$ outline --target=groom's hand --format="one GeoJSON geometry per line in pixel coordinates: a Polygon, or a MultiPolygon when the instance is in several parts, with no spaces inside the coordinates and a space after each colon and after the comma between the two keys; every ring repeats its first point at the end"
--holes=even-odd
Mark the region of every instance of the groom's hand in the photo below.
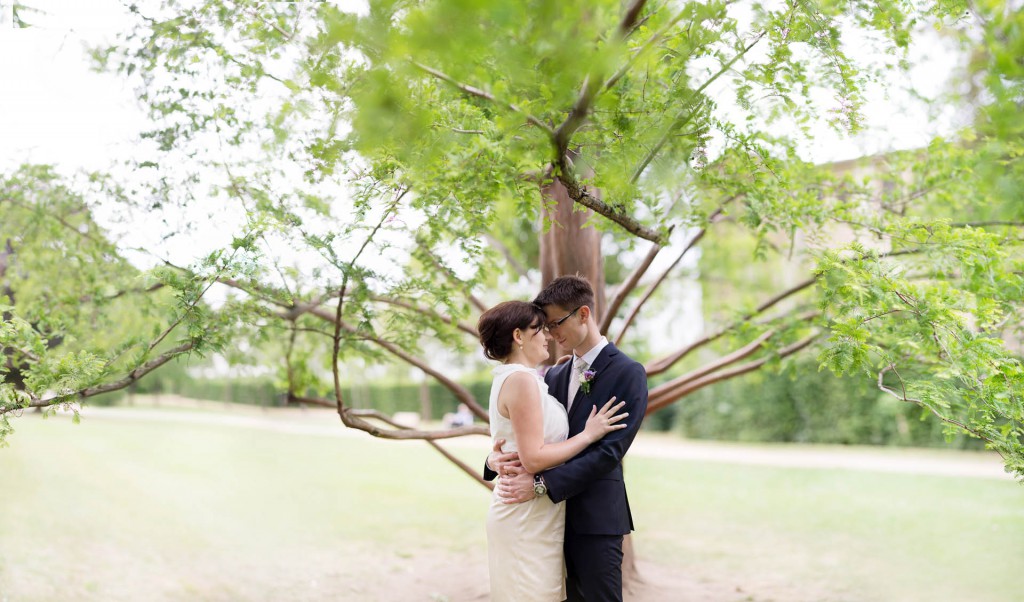
{"type": "Polygon", "coordinates": [[[533,499],[537,496],[534,491],[534,475],[525,471],[521,471],[513,475],[499,477],[495,490],[500,500],[506,504],[512,504],[525,502],[533,499]]]}
{"type": "Polygon", "coordinates": [[[495,443],[493,450],[488,456],[486,460],[486,465],[500,476],[504,476],[521,471],[521,464],[519,460],[519,456],[517,452],[503,452],[501,448],[505,444],[505,439],[498,439],[495,443]]]}

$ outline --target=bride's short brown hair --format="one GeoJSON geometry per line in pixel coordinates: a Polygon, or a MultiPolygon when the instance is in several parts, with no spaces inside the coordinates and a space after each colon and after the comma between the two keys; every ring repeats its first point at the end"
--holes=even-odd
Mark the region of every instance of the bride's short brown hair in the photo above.
{"type": "Polygon", "coordinates": [[[503,360],[511,354],[513,343],[513,334],[516,329],[524,330],[530,327],[543,325],[546,319],[545,313],[536,305],[521,301],[505,301],[484,312],[479,319],[478,326],[479,339],[486,357],[493,360],[503,360]]]}

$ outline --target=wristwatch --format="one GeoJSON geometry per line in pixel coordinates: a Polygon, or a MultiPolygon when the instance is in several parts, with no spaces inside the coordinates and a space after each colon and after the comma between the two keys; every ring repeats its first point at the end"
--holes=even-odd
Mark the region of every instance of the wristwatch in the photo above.
{"type": "Polygon", "coordinates": [[[537,497],[545,496],[547,492],[547,488],[542,476],[540,475],[535,475],[534,480],[534,492],[537,497]]]}

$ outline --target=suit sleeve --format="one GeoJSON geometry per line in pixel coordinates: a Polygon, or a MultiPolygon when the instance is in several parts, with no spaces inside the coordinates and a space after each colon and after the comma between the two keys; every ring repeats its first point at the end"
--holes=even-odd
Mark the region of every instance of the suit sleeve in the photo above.
{"type": "Polygon", "coordinates": [[[625,400],[626,404],[622,411],[628,412],[627,427],[606,436],[566,463],[543,472],[543,477],[548,489],[548,495],[556,503],[574,496],[587,488],[591,482],[604,476],[619,466],[639,430],[646,412],[648,397],[647,377],[642,365],[635,363],[626,369],[621,382],[613,392],[621,400],[625,400]]]}

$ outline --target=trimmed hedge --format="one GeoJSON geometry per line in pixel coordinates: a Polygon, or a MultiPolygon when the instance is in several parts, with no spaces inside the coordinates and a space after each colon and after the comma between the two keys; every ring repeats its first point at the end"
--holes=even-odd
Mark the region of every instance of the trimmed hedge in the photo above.
{"type": "MultiPolygon", "coordinates": [[[[400,411],[421,413],[421,393],[422,385],[417,383],[379,383],[372,385],[353,387],[345,387],[343,391],[352,407],[361,408],[373,408],[390,415],[400,411]]],[[[440,420],[446,413],[455,412],[459,402],[453,393],[439,383],[431,381],[426,384],[430,401],[431,419],[440,420]]],[[[487,407],[491,384],[490,381],[460,382],[470,391],[474,397],[483,407],[487,407]]]]}
{"type": "MultiPolygon", "coordinates": [[[[828,372],[818,372],[816,365],[806,361],[783,374],[756,372],[704,388],[646,418],[643,428],[655,431],[675,431],[688,438],[753,442],[795,442],[837,444],[925,446],[983,448],[983,442],[960,434],[948,441],[941,423],[924,410],[881,393],[869,378],[838,378],[828,372]]],[[[133,385],[129,392],[142,394],[165,393],[200,399],[268,406],[285,406],[284,393],[268,378],[230,379],[197,379],[189,376],[182,365],[171,365],[133,385]]],[[[422,386],[418,383],[380,383],[344,387],[346,402],[356,408],[373,408],[390,415],[400,412],[421,412],[422,386]]],[[[458,401],[453,394],[437,382],[427,381],[431,418],[438,421],[447,413],[455,411],[458,401]]],[[[490,390],[490,380],[463,382],[482,406],[486,407],[490,390]]],[[[91,399],[90,403],[105,405],[120,402],[129,391],[118,391],[91,399]]]]}
{"type": "MultiPolygon", "coordinates": [[[[193,378],[181,367],[173,364],[122,390],[109,393],[92,398],[88,402],[98,405],[109,405],[120,403],[130,394],[174,394],[196,399],[266,406],[287,406],[284,390],[278,388],[271,378],[193,378]]],[[[346,401],[352,408],[373,408],[390,415],[400,412],[421,412],[421,383],[378,383],[371,385],[343,386],[343,392],[346,401]]],[[[447,413],[455,411],[459,403],[454,394],[437,382],[428,382],[427,387],[430,403],[432,419],[439,420],[447,413]]],[[[469,389],[480,404],[486,407],[491,385],[489,380],[461,384],[469,389]]]]}
{"type": "Polygon", "coordinates": [[[676,430],[688,438],[753,442],[794,442],[835,444],[936,446],[978,449],[984,446],[980,440],[964,435],[957,435],[948,440],[941,422],[919,406],[900,401],[879,391],[872,380],[866,378],[836,377],[829,372],[819,372],[814,364],[804,363],[789,374],[758,372],[716,384],[696,392],[669,407],[676,430]]]}

